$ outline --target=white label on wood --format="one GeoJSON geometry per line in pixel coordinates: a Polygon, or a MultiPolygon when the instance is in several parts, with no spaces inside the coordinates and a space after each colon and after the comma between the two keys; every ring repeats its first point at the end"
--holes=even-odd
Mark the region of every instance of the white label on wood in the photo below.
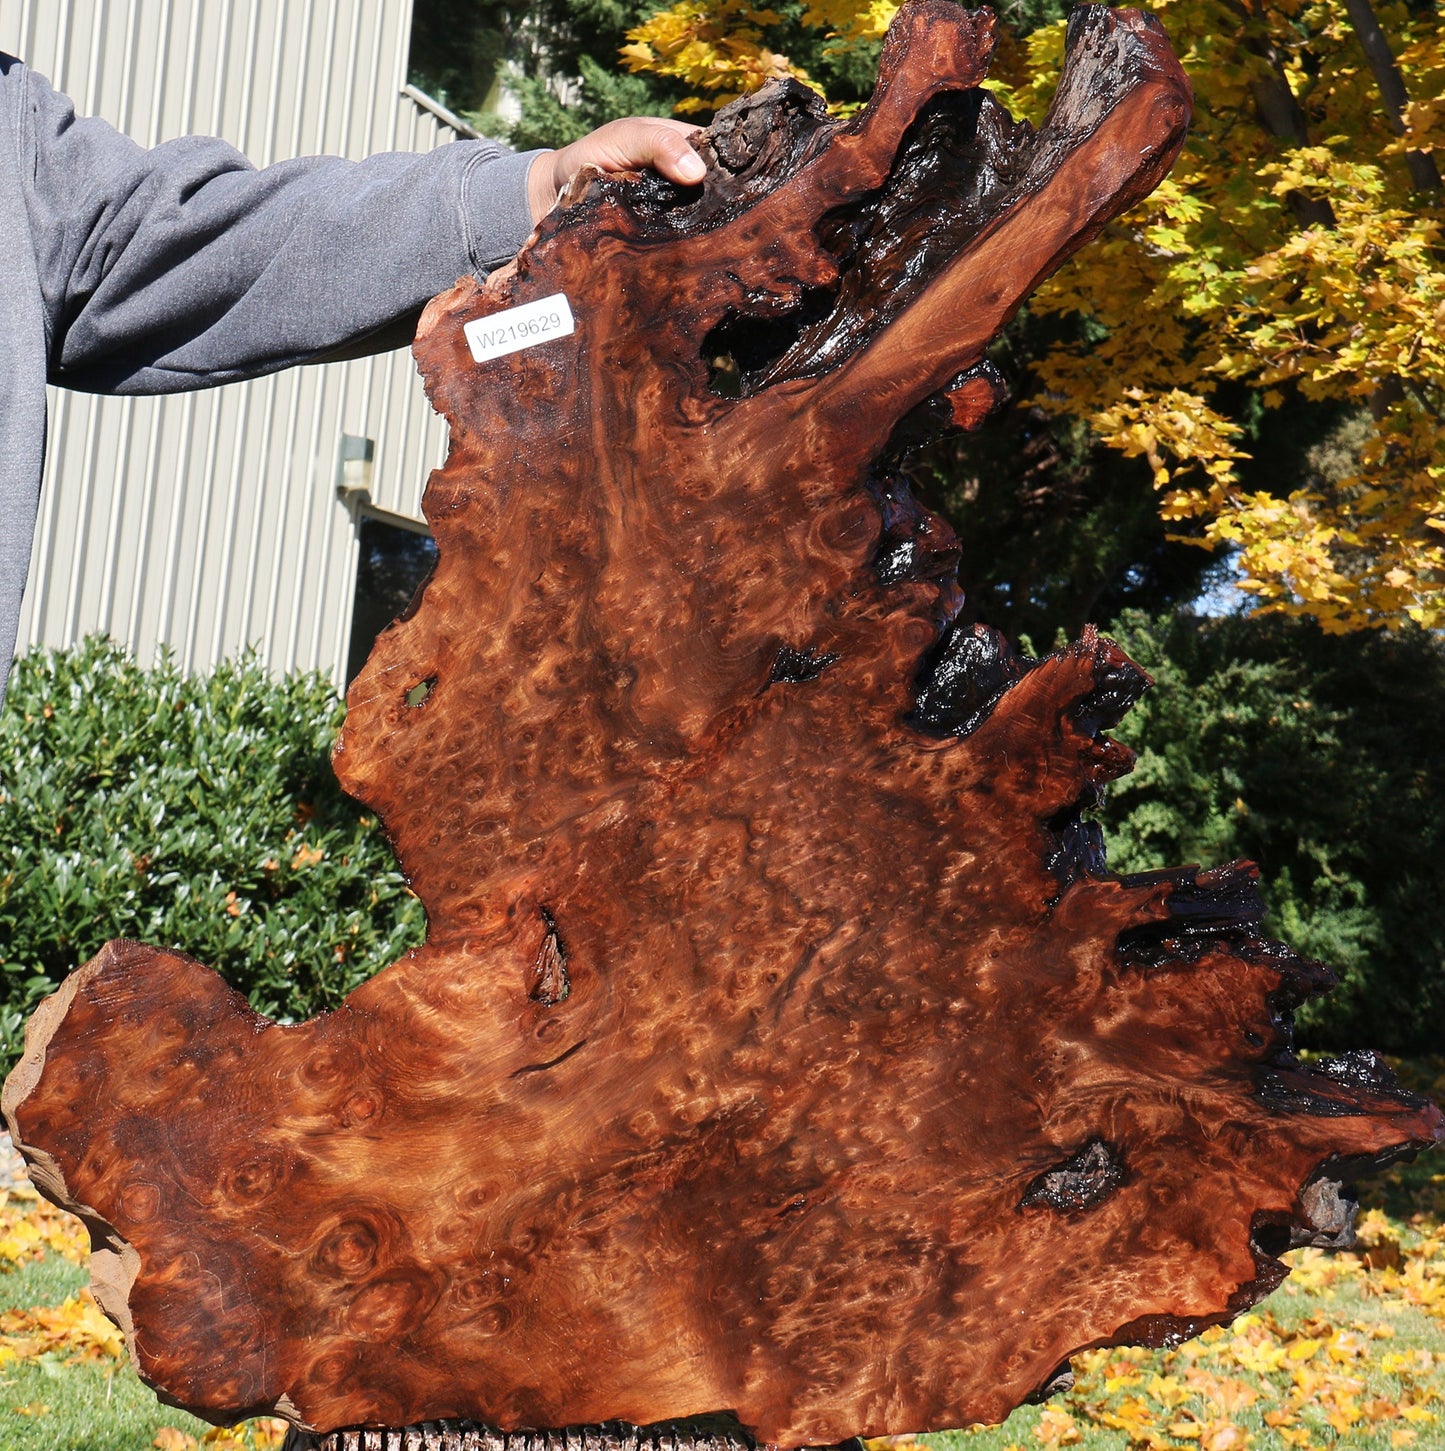
{"type": "Polygon", "coordinates": [[[463,329],[474,360],[481,363],[571,334],[575,331],[574,317],[566,295],[560,293],[518,306],[467,323],[463,329]]]}

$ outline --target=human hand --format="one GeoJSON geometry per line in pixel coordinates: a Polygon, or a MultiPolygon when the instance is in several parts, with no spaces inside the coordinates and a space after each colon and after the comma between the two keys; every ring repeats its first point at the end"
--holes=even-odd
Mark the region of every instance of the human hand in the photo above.
{"type": "Polygon", "coordinates": [[[704,179],[705,165],[686,139],[702,128],[693,124],[668,118],[632,117],[612,121],[567,146],[536,157],[528,175],[528,195],[534,223],[552,209],[561,190],[585,166],[594,166],[605,172],[636,170],[648,165],[678,185],[696,185],[704,179]]]}

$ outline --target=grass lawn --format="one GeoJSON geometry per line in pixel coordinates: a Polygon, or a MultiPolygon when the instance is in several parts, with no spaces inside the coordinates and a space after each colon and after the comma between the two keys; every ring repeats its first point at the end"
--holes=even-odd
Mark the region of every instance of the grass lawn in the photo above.
{"type": "MultiPolygon", "coordinates": [[[[873,1441],[869,1451],[1041,1451],[1070,1446],[1101,1451],[1445,1451],[1445,1158],[1429,1155],[1361,1186],[1360,1248],[1350,1253],[1299,1250],[1288,1256],[1295,1270],[1279,1291],[1227,1329],[1215,1329],[1173,1351],[1109,1350],[1075,1356],[1076,1386],[1044,1407],[1019,1410],[1003,1426],[873,1441]]],[[[157,1402],[126,1361],[120,1336],[87,1298],[84,1230],[24,1187],[8,1197],[0,1190],[0,1451],[185,1451],[199,1443],[212,1451],[274,1451],[285,1428],[278,1420],[252,1421],[234,1431],[219,1431],[157,1402]]],[[[1445,1060],[1408,1067],[1409,1077],[1439,1098],[1445,1085],[1445,1060]]]]}
{"type": "Polygon", "coordinates": [[[91,1302],[86,1290],[88,1239],[80,1223],[41,1200],[26,1186],[12,1195],[0,1190],[0,1451],[183,1451],[203,1440],[212,1451],[269,1451],[280,1444],[285,1427],[278,1421],[253,1423],[234,1436],[215,1432],[207,1424],[160,1403],[130,1367],[120,1335],[91,1302]]]}

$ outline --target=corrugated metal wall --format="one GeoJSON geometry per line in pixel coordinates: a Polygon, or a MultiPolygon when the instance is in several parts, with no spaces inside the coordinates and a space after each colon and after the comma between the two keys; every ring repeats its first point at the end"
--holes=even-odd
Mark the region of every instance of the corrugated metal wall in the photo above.
{"type": "MultiPolygon", "coordinates": [[[[118,400],[52,391],[48,465],[19,646],[71,643],[88,632],[107,632],[148,662],[161,642],[170,645],[186,668],[200,668],[253,642],[273,668],[319,667],[340,680],[345,660],[357,555],[354,509],[336,496],[338,448],[343,433],[375,439],[372,501],[385,510],[416,518],[421,487],[444,455],[445,428],[428,407],[408,354],[293,371],[266,380],[165,399],[118,400]]],[[[312,152],[360,158],[377,150],[429,150],[456,133],[404,91],[412,0],[0,0],[0,48],[16,54],[74,98],[80,112],[100,115],[146,145],[193,132],[223,136],[258,164],[312,152]]]]}

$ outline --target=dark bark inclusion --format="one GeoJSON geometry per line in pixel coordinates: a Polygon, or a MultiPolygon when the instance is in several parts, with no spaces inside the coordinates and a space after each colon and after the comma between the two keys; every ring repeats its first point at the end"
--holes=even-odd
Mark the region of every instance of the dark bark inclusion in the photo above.
{"type": "Polygon", "coordinates": [[[840,657],[836,652],[819,652],[810,646],[800,650],[785,645],[780,648],[769,675],[769,684],[786,683],[807,683],[818,679],[827,668],[836,663],[840,657]]]}
{"type": "Polygon", "coordinates": [[[1061,1214],[1075,1214],[1095,1208],[1106,1200],[1127,1181],[1124,1160],[1116,1148],[1101,1138],[1094,1138],[1060,1163],[1038,1175],[1029,1185],[1020,1202],[1020,1208],[1047,1207],[1061,1214]]]}
{"type": "Polygon", "coordinates": [[[556,920],[546,907],[540,907],[539,912],[545,928],[545,934],[532,967],[532,981],[529,991],[531,999],[545,1006],[553,1006],[567,999],[571,991],[567,952],[558,931],[556,920]]]}

